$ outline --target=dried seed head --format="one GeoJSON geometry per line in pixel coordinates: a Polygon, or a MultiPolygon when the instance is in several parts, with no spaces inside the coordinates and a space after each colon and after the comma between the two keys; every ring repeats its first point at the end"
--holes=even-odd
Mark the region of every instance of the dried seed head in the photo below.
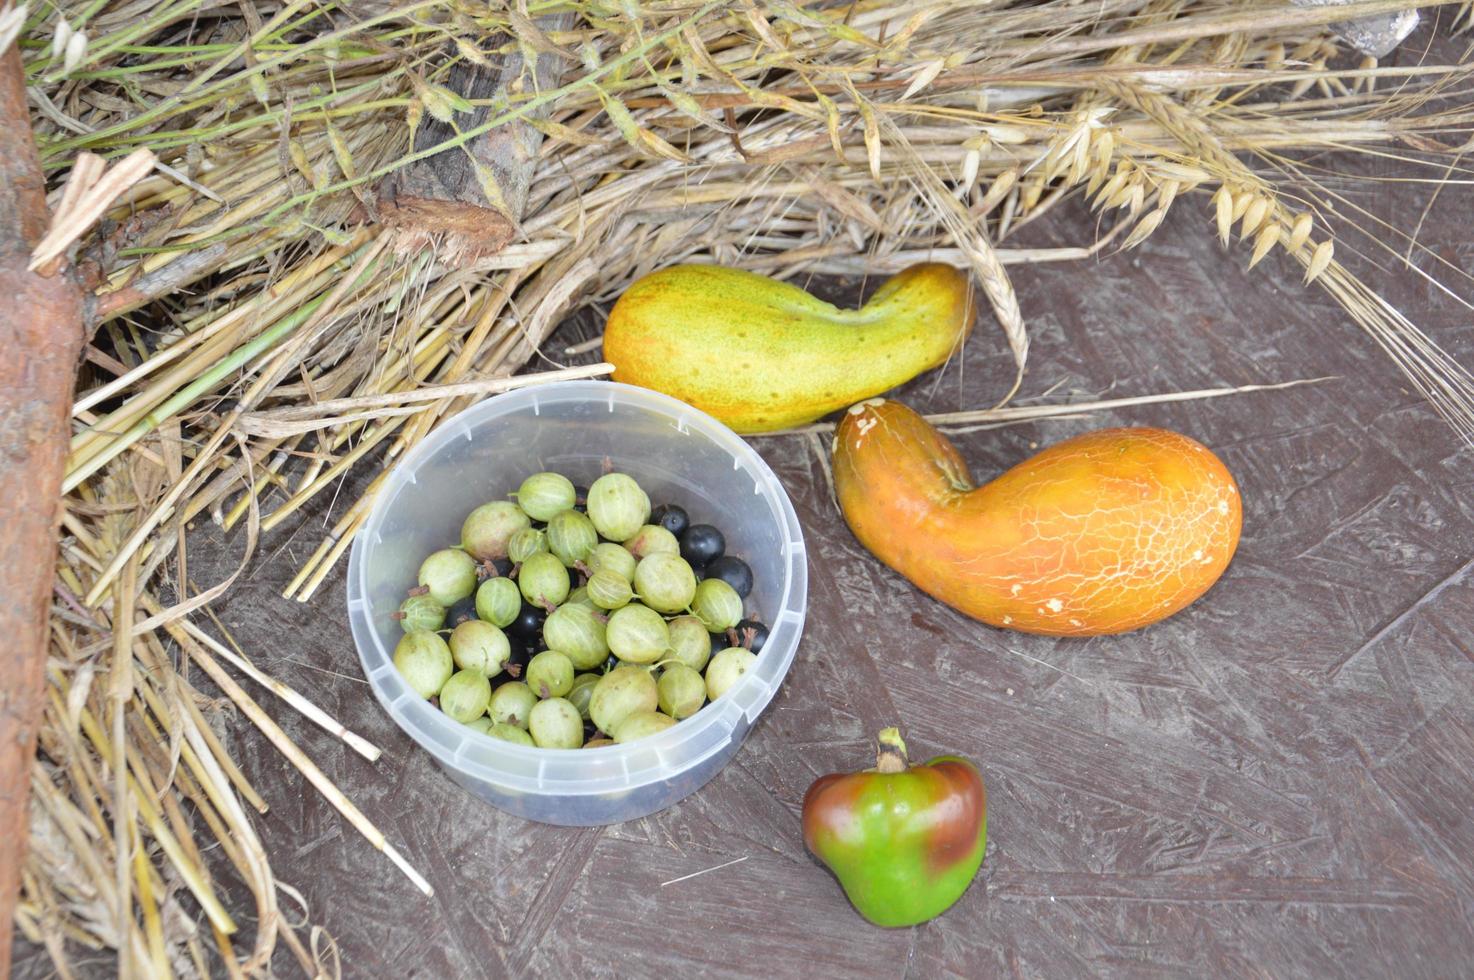
{"type": "Polygon", "coordinates": [[[1111,129],[1101,129],[1093,137],[1091,149],[1098,172],[1103,176],[1108,172],[1114,153],[1116,142],[1115,130],[1111,129]]]}
{"type": "Polygon", "coordinates": [[[66,45],[63,66],[65,71],[70,72],[79,67],[83,60],[88,41],[86,33],[82,31],[76,31],[68,40],[66,45]]]}
{"type": "Polygon", "coordinates": [[[1095,207],[1115,206],[1110,203],[1124,187],[1129,177],[1128,173],[1118,169],[1117,173],[1100,189],[1095,199],[1095,207]]]}
{"type": "Polygon", "coordinates": [[[1286,246],[1287,250],[1292,253],[1297,252],[1308,239],[1313,227],[1313,215],[1309,212],[1302,212],[1294,219],[1286,246]]]}
{"type": "Polygon", "coordinates": [[[1162,182],[1158,189],[1158,208],[1164,211],[1170,207],[1179,191],[1181,185],[1175,180],[1170,179],[1162,182]]]}
{"type": "Polygon", "coordinates": [[[1233,202],[1232,221],[1238,221],[1244,215],[1257,196],[1252,190],[1245,190],[1235,193],[1233,202]]]}
{"type": "Polygon", "coordinates": [[[998,124],[994,124],[983,127],[984,133],[993,141],[1000,144],[1016,145],[1028,142],[1029,138],[1028,131],[1021,127],[998,124]]]}
{"type": "Polygon", "coordinates": [[[1145,201],[1145,184],[1144,180],[1138,180],[1132,187],[1130,193],[1128,214],[1133,216],[1139,213],[1144,205],[1145,201]]]}
{"type": "Polygon", "coordinates": [[[1022,210],[1027,212],[1035,207],[1042,196],[1045,185],[1044,180],[1036,177],[1029,180],[1025,183],[1021,191],[1020,204],[1022,210]]]}
{"type": "Polygon", "coordinates": [[[1220,242],[1225,246],[1229,245],[1232,223],[1232,214],[1234,206],[1234,197],[1231,191],[1225,186],[1221,186],[1214,195],[1213,200],[1216,211],[1216,222],[1220,242]]]}
{"type": "Polygon", "coordinates": [[[1241,235],[1246,237],[1254,233],[1263,223],[1269,211],[1271,202],[1267,197],[1255,196],[1244,212],[1241,228],[1241,235]]]}
{"type": "Polygon", "coordinates": [[[1329,265],[1334,255],[1334,245],[1332,240],[1327,239],[1316,246],[1306,270],[1304,282],[1309,284],[1319,277],[1329,265]]]}
{"type": "Polygon", "coordinates": [[[1209,180],[1211,176],[1207,171],[1197,167],[1169,161],[1155,161],[1154,169],[1160,176],[1171,179],[1179,183],[1182,191],[1192,190],[1201,183],[1209,180]]]}
{"type": "Polygon", "coordinates": [[[1103,207],[1110,209],[1118,208],[1127,204],[1130,200],[1133,187],[1128,178],[1128,182],[1123,182],[1110,196],[1105,198],[1103,207]]]}
{"type": "Polygon", "coordinates": [[[1082,139],[1075,147],[1068,177],[1068,182],[1073,185],[1080,182],[1083,178],[1089,165],[1091,145],[1091,139],[1082,139]]]}
{"type": "Polygon", "coordinates": [[[981,158],[980,152],[975,149],[969,149],[964,156],[961,179],[959,189],[964,193],[970,189],[976,181],[981,158]]]}
{"type": "Polygon", "coordinates": [[[72,29],[66,18],[59,18],[55,27],[51,47],[51,57],[55,59],[60,58],[64,52],[72,34],[72,29]]]}
{"type": "Polygon", "coordinates": [[[1265,225],[1258,234],[1248,267],[1251,269],[1260,262],[1267,253],[1280,241],[1281,229],[1277,223],[1271,221],[1265,225]]]}
{"type": "Polygon", "coordinates": [[[1128,235],[1122,246],[1123,250],[1134,248],[1142,242],[1154,232],[1165,216],[1166,212],[1165,208],[1159,207],[1147,213],[1128,235]]]}
{"type": "Polygon", "coordinates": [[[986,216],[998,205],[1016,185],[1019,176],[1017,168],[1011,168],[997,175],[977,208],[981,216],[986,216]]]}

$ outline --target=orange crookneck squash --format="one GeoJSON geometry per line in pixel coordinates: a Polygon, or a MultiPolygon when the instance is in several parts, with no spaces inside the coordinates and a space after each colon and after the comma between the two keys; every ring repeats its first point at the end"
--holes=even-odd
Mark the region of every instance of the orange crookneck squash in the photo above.
{"type": "Polygon", "coordinates": [[[838,426],[832,457],[836,493],[848,525],[867,549],[930,595],[990,625],[1039,634],[1084,636],[1125,632],[1154,623],[1179,611],[1207,591],[1228,565],[1238,543],[1242,509],[1235,481],[1213,452],[1186,436],[1153,428],[1117,428],[1087,433],[1047,448],[984,485],[976,487],[957,449],[922,417],[899,402],[874,399],[852,406],[838,426]]]}

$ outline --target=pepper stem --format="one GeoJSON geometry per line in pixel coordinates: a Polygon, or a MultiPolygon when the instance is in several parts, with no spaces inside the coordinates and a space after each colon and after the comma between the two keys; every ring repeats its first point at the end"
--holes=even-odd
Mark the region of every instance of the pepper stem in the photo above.
{"type": "Polygon", "coordinates": [[[907,750],[898,728],[893,727],[882,730],[877,737],[877,757],[876,771],[883,773],[897,773],[905,771],[908,765],[907,750]]]}

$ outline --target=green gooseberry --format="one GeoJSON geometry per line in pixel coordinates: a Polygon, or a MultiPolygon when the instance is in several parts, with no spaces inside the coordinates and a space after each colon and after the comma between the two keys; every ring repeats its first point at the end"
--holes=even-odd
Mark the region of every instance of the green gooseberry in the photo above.
{"type": "Polygon", "coordinates": [[[581,748],[588,749],[609,746],[616,744],[612,738],[604,737],[600,737],[587,740],[581,748]]]}
{"type": "Polygon", "coordinates": [[[535,746],[533,739],[524,728],[514,724],[502,722],[493,724],[487,732],[491,737],[501,740],[531,747],[535,746]]]}
{"type": "Polygon", "coordinates": [[[691,602],[691,610],[710,632],[721,633],[736,626],[743,616],[743,606],[741,597],[728,583],[720,579],[709,578],[703,580],[696,588],[694,597],[691,602]]]}
{"type": "Polygon", "coordinates": [[[528,527],[518,531],[509,539],[507,549],[507,557],[515,564],[521,564],[527,561],[534,554],[545,553],[549,550],[545,532],[540,529],[528,527]]]}
{"type": "Polygon", "coordinates": [[[581,715],[585,720],[589,720],[589,704],[594,687],[603,675],[597,673],[587,672],[576,675],[569,691],[564,697],[578,709],[581,715]]]}
{"type": "Polygon", "coordinates": [[[475,610],[478,618],[500,628],[504,628],[509,625],[517,618],[522,606],[522,597],[517,583],[509,578],[499,576],[482,582],[477,590],[475,600],[475,610]]]}
{"type": "Polygon", "coordinates": [[[545,552],[532,554],[523,564],[517,574],[517,581],[522,596],[529,603],[545,608],[558,605],[567,598],[569,590],[569,573],[563,563],[555,555],[545,552]]]}
{"type": "Polygon", "coordinates": [[[419,585],[428,589],[431,597],[442,606],[448,607],[471,595],[477,588],[477,569],[475,559],[464,551],[452,548],[439,550],[430,555],[420,566],[418,576],[419,585]]]}
{"type": "Polygon", "coordinates": [[[431,596],[427,594],[411,595],[403,601],[394,617],[406,633],[422,630],[436,631],[444,625],[446,609],[431,596]]]}
{"type": "Polygon", "coordinates": [[[622,546],[637,558],[643,558],[651,554],[662,553],[678,555],[680,551],[680,544],[675,535],[662,526],[645,524],[633,536],[623,542],[622,546]]]}
{"type": "Polygon", "coordinates": [[[678,555],[659,552],[640,560],[636,568],[634,579],[634,590],[645,604],[662,613],[673,614],[688,607],[697,593],[698,587],[694,573],[689,563],[678,555]]]}
{"type": "Polygon", "coordinates": [[[730,647],[719,652],[712,657],[705,674],[708,699],[714,701],[733,687],[747,671],[757,663],[757,657],[748,650],[738,647],[730,647]]]}
{"type": "Polygon", "coordinates": [[[486,711],[495,722],[512,724],[525,730],[528,724],[528,718],[533,706],[538,700],[529,687],[520,681],[513,681],[502,684],[492,691],[486,711]]]}
{"type": "Polygon", "coordinates": [[[530,689],[541,698],[561,698],[571,690],[574,677],[574,670],[571,660],[564,654],[555,650],[545,650],[530,658],[524,673],[525,682],[530,689]]]}
{"type": "Polygon", "coordinates": [[[658,704],[661,711],[678,720],[686,718],[696,713],[706,701],[706,682],[699,672],[683,664],[671,664],[663,670],[657,684],[658,704]]]}
{"type": "Polygon", "coordinates": [[[416,631],[404,635],[397,643],[393,659],[395,666],[410,688],[427,701],[438,694],[453,672],[453,660],[448,645],[438,634],[428,631],[416,631]]]}
{"type": "Polygon", "coordinates": [[[475,669],[489,677],[498,675],[511,654],[510,642],[501,629],[492,623],[477,619],[468,619],[455,627],[450,636],[448,644],[456,666],[462,669],[475,669]]]}
{"type": "Polygon", "coordinates": [[[697,672],[704,671],[711,656],[711,635],[702,622],[694,616],[686,615],[671,619],[667,624],[670,641],[670,658],[674,659],[697,672]]]}
{"type": "Polygon", "coordinates": [[[587,586],[581,586],[571,591],[563,605],[580,605],[591,610],[597,610],[597,608],[589,596],[587,586]]]}
{"type": "Polygon", "coordinates": [[[565,510],[553,516],[548,523],[546,533],[549,550],[560,559],[565,566],[571,567],[587,558],[598,543],[598,534],[593,523],[586,515],[574,510],[565,510]]]}
{"type": "Polygon", "coordinates": [[[591,575],[601,571],[609,571],[619,575],[629,581],[633,581],[638,559],[622,546],[611,542],[601,542],[594,549],[586,561],[586,565],[591,575]]]}
{"type": "Polygon", "coordinates": [[[614,742],[622,744],[657,733],[673,726],[677,721],[673,718],[657,711],[643,711],[629,715],[617,725],[614,734],[614,742]]]}
{"type": "Polygon", "coordinates": [[[556,697],[541,701],[531,709],[529,729],[533,740],[538,747],[557,749],[577,749],[583,744],[584,722],[578,710],[564,698],[556,697]]]}
{"type": "Polygon", "coordinates": [[[465,723],[465,727],[482,734],[488,734],[493,727],[494,723],[489,716],[483,714],[470,722],[465,723]]]}
{"type": "Polygon", "coordinates": [[[439,695],[439,704],[442,711],[453,720],[465,724],[485,714],[491,694],[490,684],[485,674],[475,669],[462,669],[453,674],[444,684],[439,695]]]}
{"type": "Polygon", "coordinates": [[[531,520],[517,505],[507,501],[493,501],[475,508],[463,523],[461,531],[461,544],[463,549],[477,560],[483,561],[507,556],[508,544],[511,536],[520,530],[530,527],[531,520]]]}
{"type": "Polygon", "coordinates": [[[595,685],[589,704],[590,719],[600,731],[609,734],[626,718],[638,712],[654,711],[658,704],[657,683],[646,668],[630,666],[620,666],[605,674],[595,685]]]}
{"type": "Polygon", "coordinates": [[[660,660],[669,648],[669,638],[667,624],[657,611],[638,604],[630,604],[612,613],[606,628],[606,638],[610,651],[623,662],[637,664],[649,664],[660,660]]]}
{"type": "Polygon", "coordinates": [[[606,635],[606,627],[592,608],[582,605],[564,604],[548,615],[543,626],[543,640],[547,647],[564,653],[570,660],[576,670],[589,670],[602,666],[610,652],[606,635]]]}
{"type": "Polygon", "coordinates": [[[574,507],[577,498],[573,483],[562,475],[554,472],[542,472],[531,475],[524,480],[515,494],[519,506],[533,520],[546,522],[559,512],[574,507]]]}
{"type": "Polygon", "coordinates": [[[608,540],[621,542],[633,537],[648,520],[651,510],[649,498],[633,478],[623,473],[610,473],[599,477],[590,487],[586,503],[588,515],[599,534],[608,540]]]}
{"type": "Polygon", "coordinates": [[[596,607],[606,610],[616,610],[628,604],[633,597],[633,592],[629,581],[612,571],[598,571],[590,578],[586,587],[586,592],[589,599],[596,607]]]}

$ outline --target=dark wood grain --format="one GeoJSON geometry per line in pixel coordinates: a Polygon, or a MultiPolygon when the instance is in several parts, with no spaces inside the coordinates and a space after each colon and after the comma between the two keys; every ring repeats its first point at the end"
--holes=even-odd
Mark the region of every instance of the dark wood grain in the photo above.
{"type": "MultiPolygon", "coordinates": [[[[251,655],[387,750],[372,766],[281,707],[280,720],[437,886],[427,901],[338,818],[246,723],[224,716],[229,745],[273,807],[258,823],[278,875],[305,894],[314,918],[337,938],[348,977],[659,976],[772,977],[1456,977],[1474,974],[1474,484],[1474,459],[1328,298],[1298,286],[1298,270],[1274,257],[1247,274],[1245,250],[1223,253],[1197,200],[1186,201],[1140,251],[1089,262],[1012,269],[1034,337],[1024,397],[1094,397],[1328,376],[1341,379],[1318,386],[975,432],[957,438],[979,476],[1004,469],[1041,445],[1097,426],[1147,423],[1184,431],[1215,449],[1239,479],[1245,503],[1244,541],[1225,577],[1203,600],[1165,623],[1130,635],[1080,641],[1008,634],[978,625],[925,597],[864,554],[836,515],[811,442],[796,437],[754,441],[793,497],[811,550],[810,620],[793,670],[746,745],[712,783],[672,809],[626,824],[589,831],[532,825],[485,806],[453,784],[389,722],[360,678],[344,611],[342,571],[305,607],[278,594],[322,533],[322,511],[275,535],[219,612],[251,655]],[[901,723],[916,756],[951,749],[978,760],[988,784],[990,846],[979,881],[945,917],[910,930],[868,928],[799,841],[798,802],[816,774],[865,764],[876,728],[901,723]]],[[[981,325],[960,360],[899,393],[919,409],[951,410],[992,405],[1013,378],[1003,339],[981,325]]],[[[1459,358],[1474,361],[1467,311],[1415,275],[1358,268],[1459,358]]],[[[1422,235],[1460,268],[1474,268],[1466,189],[1446,188],[1422,235]]],[[[1356,203],[1403,224],[1427,202],[1426,186],[1370,184],[1356,203]]],[[[202,525],[190,551],[192,575],[211,582],[234,568],[232,547],[202,525]]],[[[1067,206],[1027,231],[1029,245],[1076,244],[1091,218],[1067,206]]],[[[598,316],[579,316],[546,346],[550,356],[597,328],[598,316]]],[[[869,284],[818,283],[830,296],[853,298],[869,284]]],[[[30,950],[17,975],[45,976],[45,957],[30,950]]]]}

